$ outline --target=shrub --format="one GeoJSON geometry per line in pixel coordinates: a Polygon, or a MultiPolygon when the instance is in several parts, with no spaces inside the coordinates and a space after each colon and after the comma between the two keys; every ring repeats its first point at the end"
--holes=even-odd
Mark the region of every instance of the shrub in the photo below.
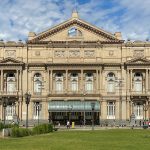
{"type": "Polygon", "coordinates": [[[0,122],[0,131],[4,128],[4,124],[0,122]]]}
{"type": "Polygon", "coordinates": [[[10,136],[13,137],[22,137],[32,135],[32,131],[30,129],[22,128],[21,128],[16,127],[12,128],[12,131],[10,136]]]}
{"type": "Polygon", "coordinates": [[[53,132],[53,126],[50,124],[40,124],[42,125],[38,125],[33,128],[33,134],[42,134],[46,133],[53,132]]]}
{"type": "Polygon", "coordinates": [[[18,124],[6,124],[4,125],[1,121],[0,126],[0,131],[5,128],[8,128],[19,127],[18,124]]]}

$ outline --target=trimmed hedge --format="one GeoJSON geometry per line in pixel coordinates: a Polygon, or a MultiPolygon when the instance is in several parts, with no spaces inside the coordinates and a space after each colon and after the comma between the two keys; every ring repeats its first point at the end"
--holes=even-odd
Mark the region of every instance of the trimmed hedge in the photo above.
{"type": "Polygon", "coordinates": [[[33,131],[33,134],[42,134],[46,133],[53,132],[53,126],[50,124],[40,124],[42,125],[35,126],[32,131],[33,131]]]}
{"type": "Polygon", "coordinates": [[[22,137],[32,135],[32,130],[24,128],[22,128],[14,127],[13,129],[12,127],[11,135],[9,136],[14,137],[22,137]]]}
{"type": "Polygon", "coordinates": [[[10,136],[13,137],[21,137],[33,135],[43,134],[51,132],[53,132],[53,126],[50,124],[40,124],[42,125],[38,125],[36,126],[32,129],[15,127],[13,128],[12,129],[10,136]]]}

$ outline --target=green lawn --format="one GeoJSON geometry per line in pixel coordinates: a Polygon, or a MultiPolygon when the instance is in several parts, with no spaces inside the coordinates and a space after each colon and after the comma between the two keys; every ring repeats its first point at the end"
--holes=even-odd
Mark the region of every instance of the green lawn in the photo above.
{"type": "Polygon", "coordinates": [[[59,131],[44,135],[26,137],[22,138],[10,138],[0,139],[0,150],[108,150],[150,150],[150,130],[139,130],[133,129],[135,130],[123,129],[114,129],[116,130],[112,130],[90,131],[59,131]]]}

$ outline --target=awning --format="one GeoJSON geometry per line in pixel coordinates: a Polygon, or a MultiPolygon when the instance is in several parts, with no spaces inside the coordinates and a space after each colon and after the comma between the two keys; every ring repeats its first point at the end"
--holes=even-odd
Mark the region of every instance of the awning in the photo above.
{"type": "Polygon", "coordinates": [[[53,112],[69,112],[67,111],[76,112],[84,112],[82,111],[91,112],[92,110],[91,103],[95,103],[95,107],[94,110],[95,112],[99,112],[100,110],[100,102],[98,101],[62,101],[58,100],[60,101],[50,101],[48,105],[48,111],[53,112]]]}

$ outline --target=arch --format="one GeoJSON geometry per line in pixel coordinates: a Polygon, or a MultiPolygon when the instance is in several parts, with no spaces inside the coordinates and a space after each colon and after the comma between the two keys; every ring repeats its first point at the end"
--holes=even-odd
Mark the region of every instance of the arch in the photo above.
{"type": "Polygon", "coordinates": [[[135,72],[133,81],[134,85],[134,91],[139,93],[140,92],[144,91],[143,90],[143,83],[144,85],[143,80],[143,76],[142,72],[135,72]]]}
{"type": "Polygon", "coordinates": [[[8,72],[6,75],[6,91],[10,93],[16,92],[16,80],[15,73],[11,72],[8,72]]]}
{"type": "Polygon", "coordinates": [[[42,77],[41,73],[35,73],[34,76],[34,93],[37,94],[41,94],[42,92],[42,77]]]}
{"type": "Polygon", "coordinates": [[[94,77],[93,73],[89,72],[85,74],[85,91],[88,92],[92,92],[94,88],[94,77]]]}
{"type": "Polygon", "coordinates": [[[113,72],[109,72],[107,75],[107,92],[115,92],[115,74],[113,72]]]}
{"type": "Polygon", "coordinates": [[[55,76],[55,88],[56,92],[59,92],[57,93],[61,92],[60,93],[63,92],[63,83],[64,85],[63,77],[63,73],[59,72],[60,73],[56,73],[55,76]]]}
{"type": "Polygon", "coordinates": [[[78,91],[78,73],[71,73],[70,77],[71,79],[71,91],[75,91],[74,92],[78,91]]]}

